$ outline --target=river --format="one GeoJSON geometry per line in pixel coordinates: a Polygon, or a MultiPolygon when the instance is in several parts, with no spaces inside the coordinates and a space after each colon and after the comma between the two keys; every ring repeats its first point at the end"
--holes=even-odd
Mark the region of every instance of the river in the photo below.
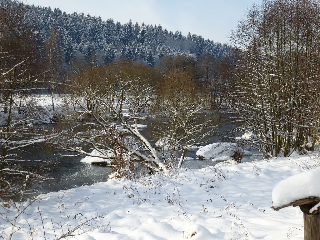
{"type": "MultiPolygon", "coordinates": [[[[30,160],[32,165],[39,167],[39,162],[41,162],[41,167],[39,173],[45,176],[48,180],[33,185],[31,189],[26,192],[25,197],[34,196],[41,193],[45,193],[78,187],[84,185],[90,185],[99,182],[107,181],[111,172],[110,168],[91,165],[79,162],[82,157],[80,156],[69,157],[63,156],[63,153],[56,150],[48,149],[44,144],[39,144],[28,148],[24,155],[25,159],[30,160]]],[[[240,124],[232,120],[233,114],[228,113],[218,114],[213,116],[216,127],[215,134],[210,137],[210,142],[226,142],[230,141],[240,134],[232,131],[234,129],[240,126],[240,124]]],[[[213,166],[217,163],[209,160],[198,160],[196,157],[196,149],[187,153],[183,167],[194,168],[201,168],[209,165],[213,166]]],[[[146,137],[150,139],[153,125],[159,123],[151,122],[141,122],[149,127],[141,130],[141,133],[146,137]]]]}

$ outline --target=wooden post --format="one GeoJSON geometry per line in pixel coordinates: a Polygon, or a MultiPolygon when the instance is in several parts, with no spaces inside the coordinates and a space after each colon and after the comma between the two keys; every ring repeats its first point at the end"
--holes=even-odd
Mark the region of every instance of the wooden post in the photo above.
{"type": "Polygon", "coordinates": [[[312,208],[316,206],[320,201],[320,197],[307,197],[309,198],[299,199],[297,200],[288,204],[285,204],[281,206],[276,207],[272,207],[273,209],[277,211],[283,208],[289,207],[290,206],[297,207],[299,206],[301,210],[304,214],[304,240],[320,240],[320,207],[317,206],[314,210],[312,208]],[[312,212],[311,214],[310,212],[311,208],[312,212]]]}
{"type": "Polygon", "coordinates": [[[320,240],[320,215],[319,213],[315,214],[312,214],[309,212],[312,207],[316,205],[316,204],[312,204],[301,205],[300,208],[301,210],[304,214],[304,240],[320,240]]]}

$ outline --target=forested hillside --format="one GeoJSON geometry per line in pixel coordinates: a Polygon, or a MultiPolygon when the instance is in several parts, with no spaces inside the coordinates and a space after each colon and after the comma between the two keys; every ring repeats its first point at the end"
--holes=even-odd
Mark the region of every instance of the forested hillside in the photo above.
{"type": "MultiPolygon", "coordinates": [[[[33,28],[40,41],[44,45],[52,32],[56,32],[58,41],[64,56],[64,62],[68,64],[73,58],[82,61],[95,61],[101,64],[109,63],[117,59],[137,61],[153,66],[165,55],[191,55],[198,57],[208,53],[219,59],[226,57],[231,49],[229,45],[223,45],[190,33],[185,37],[178,30],[174,33],[163,28],[159,25],[148,25],[129,22],[125,24],[121,24],[111,19],[104,20],[99,17],[94,17],[80,13],[67,14],[59,9],[55,9],[25,5],[25,20],[28,25],[33,28]]],[[[16,8],[19,3],[8,0],[0,0],[1,8],[7,8],[8,4],[12,8],[16,8]]]]}

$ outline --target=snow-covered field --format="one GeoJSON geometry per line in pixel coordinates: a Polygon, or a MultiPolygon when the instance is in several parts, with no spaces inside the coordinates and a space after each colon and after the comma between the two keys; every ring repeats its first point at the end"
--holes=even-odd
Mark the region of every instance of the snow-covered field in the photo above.
{"type": "MultiPolygon", "coordinates": [[[[12,116],[13,121],[18,122],[22,119],[27,122],[33,124],[38,123],[40,124],[51,123],[55,115],[60,115],[64,104],[65,96],[61,95],[55,94],[53,98],[54,103],[55,107],[55,111],[53,111],[52,106],[52,99],[51,95],[33,95],[29,97],[21,99],[22,105],[21,109],[21,113],[18,112],[20,103],[19,95],[15,97],[12,111],[12,116]]],[[[0,125],[3,125],[7,122],[8,114],[0,110],[0,125]]]]}
{"type": "Polygon", "coordinates": [[[1,209],[0,222],[1,238],[8,239],[12,233],[12,239],[58,239],[65,236],[70,235],[69,239],[80,239],[84,240],[103,239],[201,239],[303,239],[303,223],[302,214],[298,208],[290,207],[276,212],[271,209],[272,203],[272,190],[278,182],[292,175],[318,167],[320,163],[319,158],[315,152],[309,155],[250,162],[235,165],[230,162],[221,163],[215,167],[209,167],[198,170],[182,169],[170,176],[164,175],[149,176],[135,181],[125,180],[121,181],[111,180],[107,182],[39,196],[37,200],[31,204],[27,202],[7,210],[1,209]]]}

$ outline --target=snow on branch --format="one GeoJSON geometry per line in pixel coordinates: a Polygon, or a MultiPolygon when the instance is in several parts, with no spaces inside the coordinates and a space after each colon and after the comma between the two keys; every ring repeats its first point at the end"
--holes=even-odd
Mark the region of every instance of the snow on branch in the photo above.
{"type": "Polygon", "coordinates": [[[27,59],[26,59],[22,61],[11,68],[11,69],[4,73],[2,73],[2,76],[4,76],[8,74],[13,71],[14,71],[15,68],[23,64],[27,59]]]}

